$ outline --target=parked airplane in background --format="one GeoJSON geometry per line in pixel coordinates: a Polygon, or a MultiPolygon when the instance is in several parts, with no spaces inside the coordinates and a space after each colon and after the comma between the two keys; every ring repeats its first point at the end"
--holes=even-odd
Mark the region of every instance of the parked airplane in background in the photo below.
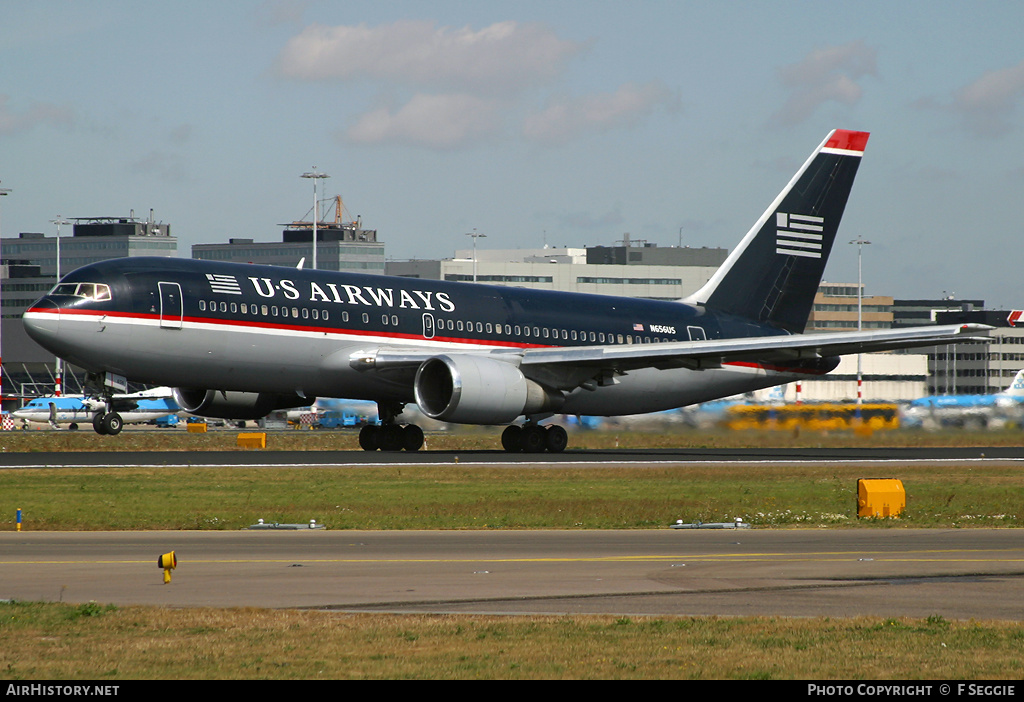
{"type": "MultiPolygon", "coordinates": [[[[508,424],[501,441],[506,451],[562,451],[569,440],[562,426],[539,424],[556,413],[607,416],[661,411],[825,374],[836,367],[839,355],[973,340],[987,327],[963,325],[805,335],[804,330],[869,134],[836,129],[824,139],[705,286],[684,300],[673,302],[197,260],[143,257],[111,260],[81,267],[69,274],[23,315],[27,331],[45,349],[89,371],[92,384],[109,399],[109,388],[129,378],[138,382],[175,386],[179,403],[186,412],[230,419],[253,419],[278,409],[310,405],[317,396],[375,400],[383,424],[363,428],[359,441],[364,449],[418,450],[424,435],[416,424],[399,425],[398,418],[406,404],[415,403],[424,415],[447,423],[508,424]]],[[[117,413],[111,402],[104,423],[117,413]]]]}
{"type": "Polygon", "coordinates": [[[961,395],[933,395],[914,400],[904,409],[902,419],[904,426],[923,426],[928,427],[951,426],[982,428],[988,426],[998,426],[1010,422],[1020,422],[1024,417],[1024,369],[1018,371],[1013,381],[1005,390],[995,394],[961,395]]]}
{"type": "MultiPolygon", "coordinates": [[[[92,423],[97,432],[117,434],[122,428],[115,424],[104,427],[101,420],[107,412],[107,404],[105,400],[77,395],[34,398],[23,407],[12,412],[12,416],[25,422],[47,423],[52,426],[67,425],[69,429],[77,429],[79,424],[92,423]]],[[[181,409],[172,398],[172,388],[164,387],[132,394],[112,396],[113,407],[123,423],[143,423],[159,419],[176,413],[181,409]]]]}
{"type": "Polygon", "coordinates": [[[963,395],[936,395],[919,398],[910,402],[909,407],[913,408],[934,409],[994,407],[1010,407],[1024,402],[1024,369],[1018,371],[1010,385],[1003,391],[993,394],[963,395]]]}

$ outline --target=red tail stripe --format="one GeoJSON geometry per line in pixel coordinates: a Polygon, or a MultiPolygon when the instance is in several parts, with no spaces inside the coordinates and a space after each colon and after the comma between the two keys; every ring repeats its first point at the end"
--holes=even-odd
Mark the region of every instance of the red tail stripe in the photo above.
{"type": "Polygon", "coordinates": [[[869,132],[862,132],[846,130],[836,130],[826,144],[826,148],[838,149],[859,152],[864,152],[869,135],[869,132]]]}

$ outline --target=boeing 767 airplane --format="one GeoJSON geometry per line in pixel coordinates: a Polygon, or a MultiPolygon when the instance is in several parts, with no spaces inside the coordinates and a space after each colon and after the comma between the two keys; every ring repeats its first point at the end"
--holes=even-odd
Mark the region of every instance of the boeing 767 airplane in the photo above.
{"type": "MultiPolygon", "coordinates": [[[[402,407],[414,402],[426,416],[449,423],[508,425],[501,437],[505,451],[563,451],[569,438],[562,426],[540,424],[556,413],[607,416],[663,411],[828,373],[837,366],[839,355],[976,340],[987,327],[962,325],[807,335],[803,333],[869,135],[864,132],[835,130],[825,138],[702,289],[677,302],[195,260],[149,257],[117,259],[85,266],[70,273],[23,315],[28,333],[50,352],[87,370],[100,398],[125,380],[175,387],[178,403],[185,412],[228,419],[255,419],[277,409],[310,405],[317,396],[376,401],[382,424],[363,428],[359,443],[366,450],[419,450],[424,433],[415,424],[400,425],[402,407]]],[[[98,430],[121,426],[112,406],[98,422],[98,430]]]]}

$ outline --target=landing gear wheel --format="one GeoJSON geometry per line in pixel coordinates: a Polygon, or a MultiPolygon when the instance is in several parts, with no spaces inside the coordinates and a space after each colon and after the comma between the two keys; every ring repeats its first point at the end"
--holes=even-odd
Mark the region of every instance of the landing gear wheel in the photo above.
{"type": "Polygon", "coordinates": [[[403,447],[402,438],[402,427],[395,424],[388,424],[379,426],[378,431],[379,442],[381,451],[392,452],[401,451],[403,447]]]}
{"type": "Polygon", "coordinates": [[[110,412],[103,416],[102,420],[101,420],[104,431],[103,433],[110,435],[116,435],[120,433],[123,428],[123,421],[119,414],[115,412],[110,412]]]}
{"type": "Polygon", "coordinates": [[[408,452],[414,452],[419,450],[424,444],[424,435],[422,429],[414,424],[405,425],[401,430],[401,440],[402,448],[408,452]]]}
{"type": "Polygon", "coordinates": [[[366,451],[374,451],[378,450],[392,452],[403,451],[418,451],[424,445],[424,436],[421,428],[413,424],[402,426],[395,424],[387,424],[383,425],[365,425],[359,432],[359,446],[366,451]]]}
{"type": "Polygon", "coordinates": [[[501,443],[505,452],[513,453],[517,453],[523,450],[522,438],[523,430],[521,426],[517,425],[509,425],[503,432],[501,438],[501,443]]]}
{"type": "Polygon", "coordinates": [[[365,451],[375,451],[379,448],[378,425],[366,425],[361,428],[359,435],[359,446],[365,451]]]}
{"type": "Polygon", "coordinates": [[[558,425],[551,425],[546,429],[545,434],[546,449],[550,452],[555,453],[560,453],[567,447],[568,441],[567,433],[564,428],[558,425]]]}
{"type": "Polygon", "coordinates": [[[537,425],[525,425],[522,430],[522,450],[526,453],[542,453],[546,448],[546,431],[544,427],[537,425]]]}
{"type": "Polygon", "coordinates": [[[103,423],[104,415],[97,413],[93,420],[92,424],[94,429],[97,434],[104,435],[107,433],[103,423]]]}

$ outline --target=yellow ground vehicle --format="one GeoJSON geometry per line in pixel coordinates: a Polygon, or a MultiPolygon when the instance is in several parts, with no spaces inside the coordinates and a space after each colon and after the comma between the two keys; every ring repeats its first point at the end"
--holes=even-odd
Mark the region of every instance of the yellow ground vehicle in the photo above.
{"type": "Polygon", "coordinates": [[[868,429],[872,430],[895,429],[900,427],[899,406],[894,403],[866,403],[859,406],[854,403],[804,403],[777,405],[739,405],[728,408],[724,420],[725,426],[731,429],[825,430],[868,429]]]}

